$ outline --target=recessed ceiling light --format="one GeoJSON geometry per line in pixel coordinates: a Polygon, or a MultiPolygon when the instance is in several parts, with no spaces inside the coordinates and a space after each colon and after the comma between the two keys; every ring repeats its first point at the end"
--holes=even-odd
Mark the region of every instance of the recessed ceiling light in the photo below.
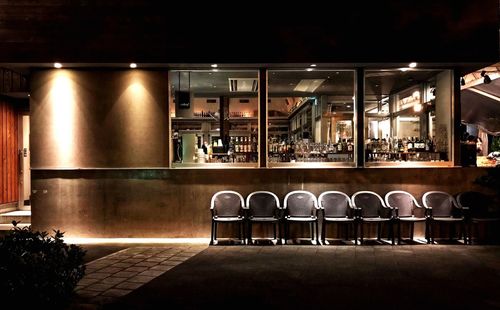
{"type": "Polygon", "coordinates": [[[310,71],[308,72],[315,70],[312,68],[307,68],[306,71],[310,71]]]}
{"type": "Polygon", "coordinates": [[[316,67],[318,65],[314,64],[311,64],[310,67],[316,67]]]}
{"type": "Polygon", "coordinates": [[[417,65],[417,63],[415,62],[411,62],[409,65],[410,68],[415,68],[417,65]]]}
{"type": "Polygon", "coordinates": [[[216,64],[211,64],[212,69],[213,68],[217,68],[219,66],[216,64]]]}
{"type": "Polygon", "coordinates": [[[54,67],[60,69],[58,68],[62,68],[62,64],[58,62],[54,63],[53,67],[54,65],[54,67]]]}
{"type": "Polygon", "coordinates": [[[212,69],[213,72],[218,72],[220,70],[216,69],[212,69]]]}
{"type": "Polygon", "coordinates": [[[130,68],[135,69],[133,68],[137,68],[137,64],[135,63],[130,63],[129,67],[130,65],[130,68]]]}
{"type": "Polygon", "coordinates": [[[401,70],[399,71],[405,72],[409,70],[409,68],[408,67],[404,67],[399,69],[401,70]]]}
{"type": "Polygon", "coordinates": [[[347,105],[346,107],[349,108],[351,108],[351,105],[347,105]]]}

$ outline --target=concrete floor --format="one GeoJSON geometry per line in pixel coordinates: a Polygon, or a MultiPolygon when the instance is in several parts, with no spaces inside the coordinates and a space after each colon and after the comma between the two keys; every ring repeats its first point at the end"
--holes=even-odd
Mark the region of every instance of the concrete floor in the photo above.
{"type": "Polygon", "coordinates": [[[500,245],[429,245],[419,244],[398,246],[382,245],[366,245],[362,246],[344,245],[322,246],[298,245],[276,246],[245,246],[241,245],[223,246],[211,246],[194,256],[112,303],[98,306],[107,309],[146,309],[164,307],[175,309],[198,309],[212,306],[239,309],[255,309],[259,307],[285,309],[312,307],[320,309],[346,307],[353,309],[372,307],[388,309],[449,309],[500,309],[500,245]]]}

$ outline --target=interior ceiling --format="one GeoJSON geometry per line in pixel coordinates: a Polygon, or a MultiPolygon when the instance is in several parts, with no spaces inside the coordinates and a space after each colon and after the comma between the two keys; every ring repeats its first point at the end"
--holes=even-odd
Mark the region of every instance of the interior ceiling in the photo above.
{"type": "MultiPolygon", "coordinates": [[[[324,95],[350,98],[355,94],[354,82],[355,73],[351,70],[333,70],[329,71],[319,70],[308,71],[304,70],[270,70],[268,76],[270,97],[300,97],[316,95],[324,95]],[[294,90],[302,80],[322,80],[318,87],[308,92],[294,90]]],[[[258,71],[219,71],[215,72],[207,70],[205,71],[179,71],[170,73],[170,80],[176,90],[186,91],[190,89],[196,96],[215,95],[213,96],[236,94],[229,92],[229,78],[258,78],[258,71]]],[[[430,80],[441,71],[437,70],[409,70],[404,72],[399,70],[388,70],[366,71],[365,91],[368,99],[379,100],[390,94],[430,80]]],[[[247,93],[248,97],[253,93],[247,93]]],[[[257,95],[254,91],[253,95],[257,95]]]]}

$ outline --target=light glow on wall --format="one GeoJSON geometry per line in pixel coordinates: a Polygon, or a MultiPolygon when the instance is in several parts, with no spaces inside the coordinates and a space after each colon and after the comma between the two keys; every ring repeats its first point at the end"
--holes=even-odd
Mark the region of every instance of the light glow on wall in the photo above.
{"type": "Polygon", "coordinates": [[[50,133],[55,147],[56,155],[61,166],[71,167],[74,166],[75,145],[78,141],[75,141],[75,119],[76,101],[75,87],[68,71],[58,71],[54,73],[54,77],[51,81],[51,85],[50,89],[49,98],[51,113],[51,123],[52,127],[50,133]]]}

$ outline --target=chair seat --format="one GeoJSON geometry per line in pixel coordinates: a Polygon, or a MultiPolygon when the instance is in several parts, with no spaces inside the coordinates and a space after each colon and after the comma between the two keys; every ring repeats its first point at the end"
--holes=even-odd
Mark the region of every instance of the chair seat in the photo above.
{"type": "Polygon", "coordinates": [[[465,218],[459,217],[460,218],[454,217],[432,217],[432,220],[437,221],[455,222],[463,221],[464,219],[465,218]]]}
{"type": "Polygon", "coordinates": [[[367,222],[386,222],[391,220],[391,218],[374,217],[370,217],[366,218],[361,218],[362,221],[367,222]]]}
{"type": "Polygon", "coordinates": [[[252,222],[275,222],[279,221],[279,219],[275,217],[251,217],[248,219],[252,222]]]}
{"type": "Polygon", "coordinates": [[[286,217],[284,218],[288,221],[305,222],[313,222],[317,220],[317,217],[315,216],[310,216],[308,217],[286,217]]]}
{"type": "Polygon", "coordinates": [[[402,221],[415,222],[420,221],[424,221],[427,219],[423,217],[408,216],[406,217],[399,217],[398,220],[402,221]]]}
{"type": "Polygon", "coordinates": [[[214,222],[215,221],[222,222],[236,222],[241,221],[245,218],[241,217],[213,217],[214,222]]]}
{"type": "Polygon", "coordinates": [[[344,217],[325,217],[324,220],[330,222],[353,222],[354,220],[354,218],[344,217]]]}

